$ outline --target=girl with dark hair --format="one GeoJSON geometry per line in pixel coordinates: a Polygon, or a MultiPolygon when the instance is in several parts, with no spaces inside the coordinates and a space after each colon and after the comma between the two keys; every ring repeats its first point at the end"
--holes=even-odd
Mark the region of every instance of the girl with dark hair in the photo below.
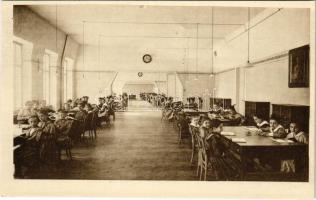
{"type": "Polygon", "coordinates": [[[253,114],[253,119],[256,124],[256,126],[260,131],[265,132],[269,132],[270,128],[269,123],[263,119],[263,117],[259,114],[255,114],[254,116],[253,114]]]}

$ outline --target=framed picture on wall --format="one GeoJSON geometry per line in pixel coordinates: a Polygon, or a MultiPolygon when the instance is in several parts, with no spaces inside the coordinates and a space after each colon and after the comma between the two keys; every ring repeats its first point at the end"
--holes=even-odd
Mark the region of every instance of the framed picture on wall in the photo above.
{"type": "Polygon", "coordinates": [[[289,87],[291,88],[304,87],[309,87],[309,45],[308,45],[293,49],[289,51],[289,87]]]}

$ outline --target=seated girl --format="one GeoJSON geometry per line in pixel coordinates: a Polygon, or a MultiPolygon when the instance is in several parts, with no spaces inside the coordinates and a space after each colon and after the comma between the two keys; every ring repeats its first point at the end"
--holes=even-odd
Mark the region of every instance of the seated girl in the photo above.
{"type": "Polygon", "coordinates": [[[109,123],[109,116],[108,109],[107,105],[105,101],[105,98],[100,97],[99,100],[99,104],[97,105],[98,113],[98,123],[97,121],[98,126],[101,126],[101,124],[103,121],[107,121],[105,122],[109,123]]]}
{"type": "Polygon", "coordinates": [[[231,120],[233,123],[233,124],[237,126],[243,124],[245,120],[244,115],[243,117],[240,113],[239,114],[236,110],[234,106],[232,106],[228,109],[228,113],[227,118],[231,120]]]}
{"type": "MultiPolygon", "coordinates": [[[[294,122],[290,123],[290,132],[287,134],[286,139],[291,140],[295,142],[301,143],[308,144],[308,138],[307,134],[302,131],[298,123],[294,122]]],[[[294,174],[296,170],[295,161],[293,160],[282,160],[281,163],[281,171],[284,172],[288,173],[293,172],[294,174]]]]}
{"type": "Polygon", "coordinates": [[[44,110],[42,110],[38,112],[38,116],[40,120],[39,124],[38,125],[42,130],[43,133],[42,138],[42,144],[40,148],[40,156],[41,160],[47,163],[50,162],[55,162],[57,158],[57,153],[56,155],[57,150],[56,145],[56,128],[54,124],[49,120],[48,113],[44,110]]]}
{"type": "Polygon", "coordinates": [[[71,144],[69,143],[71,142],[70,137],[69,137],[71,133],[70,132],[73,124],[73,120],[68,120],[67,117],[67,112],[63,110],[59,110],[58,112],[58,116],[55,122],[55,124],[57,132],[56,141],[58,149],[59,157],[61,152],[61,148],[64,148],[71,144]]]}
{"type": "Polygon", "coordinates": [[[256,124],[256,127],[260,130],[264,132],[268,132],[270,131],[270,127],[268,122],[264,120],[262,116],[259,114],[255,114],[257,115],[253,115],[253,119],[256,124]]]}
{"type": "Polygon", "coordinates": [[[213,106],[212,111],[211,112],[216,114],[220,114],[223,110],[223,108],[219,105],[221,104],[216,104],[216,102],[213,106]]]}
{"type": "Polygon", "coordinates": [[[259,133],[259,135],[266,136],[268,136],[276,138],[285,138],[287,134],[286,133],[284,128],[280,123],[279,125],[279,121],[275,116],[271,116],[270,121],[270,129],[269,131],[271,132],[263,132],[259,133]]]}
{"type": "Polygon", "coordinates": [[[202,118],[202,124],[200,127],[199,132],[199,136],[204,139],[205,143],[205,147],[208,153],[208,156],[213,156],[217,157],[218,156],[222,156],[223,150],[222,146],[220,143],[219,136],[220,138],[219,134],[222,130],[222,123],[219,127],[215,127],[211,126],[211,123],[209,119],[208,118],[204,118],[203,120],[202,118]]]}
{"type": "Polygon", "coordinates": [[[39,151],[42,133],[42,129],[38,126],[39,120],[37,116],[33,115],[29,117],[28,121],[30,125],[30,129],[26,130],[24,138],[24,142],[21,148],[21,155],[18,156],[21,158],[21,163],[22,167],[21,172],[22,170],[22,175],[24,175],[27,169],[30,169],[34,167],[38,164],[39,158],[39,151]]]}
{"type": "Polygon", "coordinates": [[[191,129],[199,129],[200,125],[199,124],[199,117],[193,117],[191,120],[191,121],[190,125],[191,129]]]}
{"type": "Polygon", "coordinates": [[[291,122],[293,123],[290,123],[290,130],[289,128],[290,132],[287,134],[286,138],[295,141],[293,142],[305,143],[303,144],[308,144],[308,136],[305,132],[304,133],[301,129],[299,124],[295,122],[291,122]]]}

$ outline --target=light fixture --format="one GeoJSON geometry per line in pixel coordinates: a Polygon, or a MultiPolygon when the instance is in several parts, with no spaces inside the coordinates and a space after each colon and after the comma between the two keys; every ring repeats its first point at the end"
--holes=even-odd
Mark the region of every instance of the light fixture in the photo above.
{"type": "Polygon", "coordinates": [[[247,40],[248,44],[247,49],[247,66],[250,66],[251,65],[250,60],[250,7],[248,7],[248,19],[247,34],[247,40]]]}
{"type": "Polygon", "coordinates": [[[214,30],[213,32],[214,26],[213,27],[214,20],[213,22],[214,15],[213,8],[212,6],[211,13],[211,35],[212,33],[211,38],[211,49],[212,53],[211,62],[211,68],[210,77],[214,77],[213,69],[214,61],[214,57],[215,51],[213,54],[213,42],[214,38],[213,36],[214,30]]]}
{"type": "Polygon", "coordinates": [[[199,25],[197,22],[196,31],[196,61],[195,65],[196,69],[195,78],[194,80],[198,80],[197,76],[198,66],[198,39],[199,29],[199,25]]]}

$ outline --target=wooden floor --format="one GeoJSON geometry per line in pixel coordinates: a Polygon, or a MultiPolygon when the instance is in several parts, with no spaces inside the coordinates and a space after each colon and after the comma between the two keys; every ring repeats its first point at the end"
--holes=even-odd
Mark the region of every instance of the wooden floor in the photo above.
{"type": "Polygon", "coordinates": [[[49,179],[90,179],[113,180],[197,180],[195,173],[196,168],[190,164],[190,143],[186,141],[179,146],[177,142],[177,134],[171,123],[166,121],[160,122],[161,111],[158,111],[147,102],[143,101],[129,102],[129,111],[116,113],[117,119],[111,127],[98,129],[98,137],[95,143],[89,145],[83,144],[73,149],[73,155],[74,159],[70,161],[65,160],[56,170],[44,170],[33,174],[28,178],[49,179]],[[147,108],[145,109],[136,109],[138,108],[147,108]]]}

